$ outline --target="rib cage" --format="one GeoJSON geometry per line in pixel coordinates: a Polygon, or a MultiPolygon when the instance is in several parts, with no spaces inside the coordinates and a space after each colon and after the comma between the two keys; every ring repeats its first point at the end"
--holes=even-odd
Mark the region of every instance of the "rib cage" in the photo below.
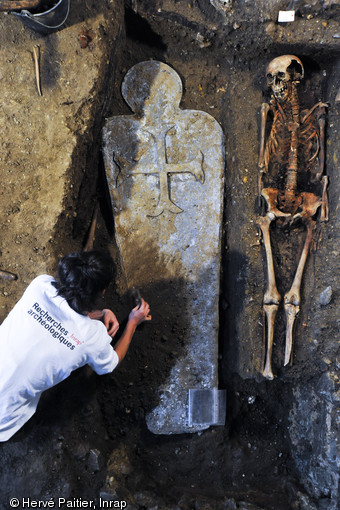
{"type": "MultiPolygon", "coordinates": [[[[264,155],[264,163],[267,170],[265,178],[267,186],[273,186],[283,192],[285,188],[285,183],[289,161],[289,156],[291,144],[291,134],[287,127],[288,123],[293,121],[291,102],[287,102],[283,107],[271,108],[273,115],[273,119],[269,137],[266,143],[264,155]]],[[[298,145],[297,150],[297,170],[298,174],[297,183],[297,191],[305,191],[313,181],[313,175],[317,173],[317,158],[319,150],[319,137],[316,119],[314,112],[303,121],[303,120],[308,111],[303,109],[300,113],[300,125],[297,132],[298,145]]]]}

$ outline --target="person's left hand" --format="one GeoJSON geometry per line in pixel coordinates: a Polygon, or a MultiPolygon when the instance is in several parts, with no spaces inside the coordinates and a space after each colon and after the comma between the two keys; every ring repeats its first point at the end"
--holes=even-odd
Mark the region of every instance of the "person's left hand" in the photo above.
{"type": "Polygon", "coordinates": [[[119,323],[115,315],[112,311],[108,309],[104,309],[103,312],[104,313],[103,320],[105,326],[109,335],[113,338],[117,332],[119,328],[119,323]]]}

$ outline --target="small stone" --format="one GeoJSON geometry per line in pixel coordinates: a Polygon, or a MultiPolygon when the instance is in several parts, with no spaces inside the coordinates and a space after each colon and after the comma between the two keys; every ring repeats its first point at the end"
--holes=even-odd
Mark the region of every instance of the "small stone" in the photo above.
{"type": "Polygon", "coordinates": [[[331,286],[328,286],[320,295],[320,296],[319,300],[321,305],[324,306],[328,305],[330,303],[332,296],[332,290],[331,286]]]}
{"type": "Polygon", "coordinates": [[[319,368],[321,372],[325,372],[328,371],[328,365],[322,360],[320,360],[318,364],[319,368]]]}
{"type": "Polygon", "coordinates": [[[275,34],[276,30],[276,26],[274,22],[270,22],[267,26],[266,28],[266,32],[269,36],[273,36],[275,34]]]}
{"type": "Polygon", "coordinates": [[[92,472],[98,472],[100,469],[100,458],[101,454],[99,450],[95,449],[91,449],[90,452],[88,462],[89,467],[92,472]]]}
{"type": "Polygon", "coordinates": [[[119,485],[118,480],[113,476],[108,476],[106,480],[106,488],[110,490],[110,494],[116,493],[118,489],[119,485]]]}

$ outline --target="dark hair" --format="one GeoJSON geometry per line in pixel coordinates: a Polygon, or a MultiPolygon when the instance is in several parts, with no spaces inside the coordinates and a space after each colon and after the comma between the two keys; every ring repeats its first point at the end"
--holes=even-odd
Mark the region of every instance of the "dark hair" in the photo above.
{"type": "Polygon", "coordinates": [[[96,309],[98,301],[104,289],[106,289],[113,278],[114,274],[114,264],[110,255],[97,251],[87,251],[89,252],[73,253],[62,258],[58,264],[57,277],[52,283],[57,290],[57,294],[65,298],[71,308],[80,314],[84,315],[96,309]]]}

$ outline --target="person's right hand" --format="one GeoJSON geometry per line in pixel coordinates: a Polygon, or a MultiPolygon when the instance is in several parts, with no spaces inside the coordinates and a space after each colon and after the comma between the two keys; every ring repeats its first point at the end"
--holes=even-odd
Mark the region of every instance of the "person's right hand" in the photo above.
{"type": "Polygon", "coordinates": [[[133,321],[137,327],[142,322],[151,320],[150,309],[150,308],[149,304],[145,302],[143,298],[141,300],[141,304],[132,309],[129,315],[129,321],[133,321]]]}

